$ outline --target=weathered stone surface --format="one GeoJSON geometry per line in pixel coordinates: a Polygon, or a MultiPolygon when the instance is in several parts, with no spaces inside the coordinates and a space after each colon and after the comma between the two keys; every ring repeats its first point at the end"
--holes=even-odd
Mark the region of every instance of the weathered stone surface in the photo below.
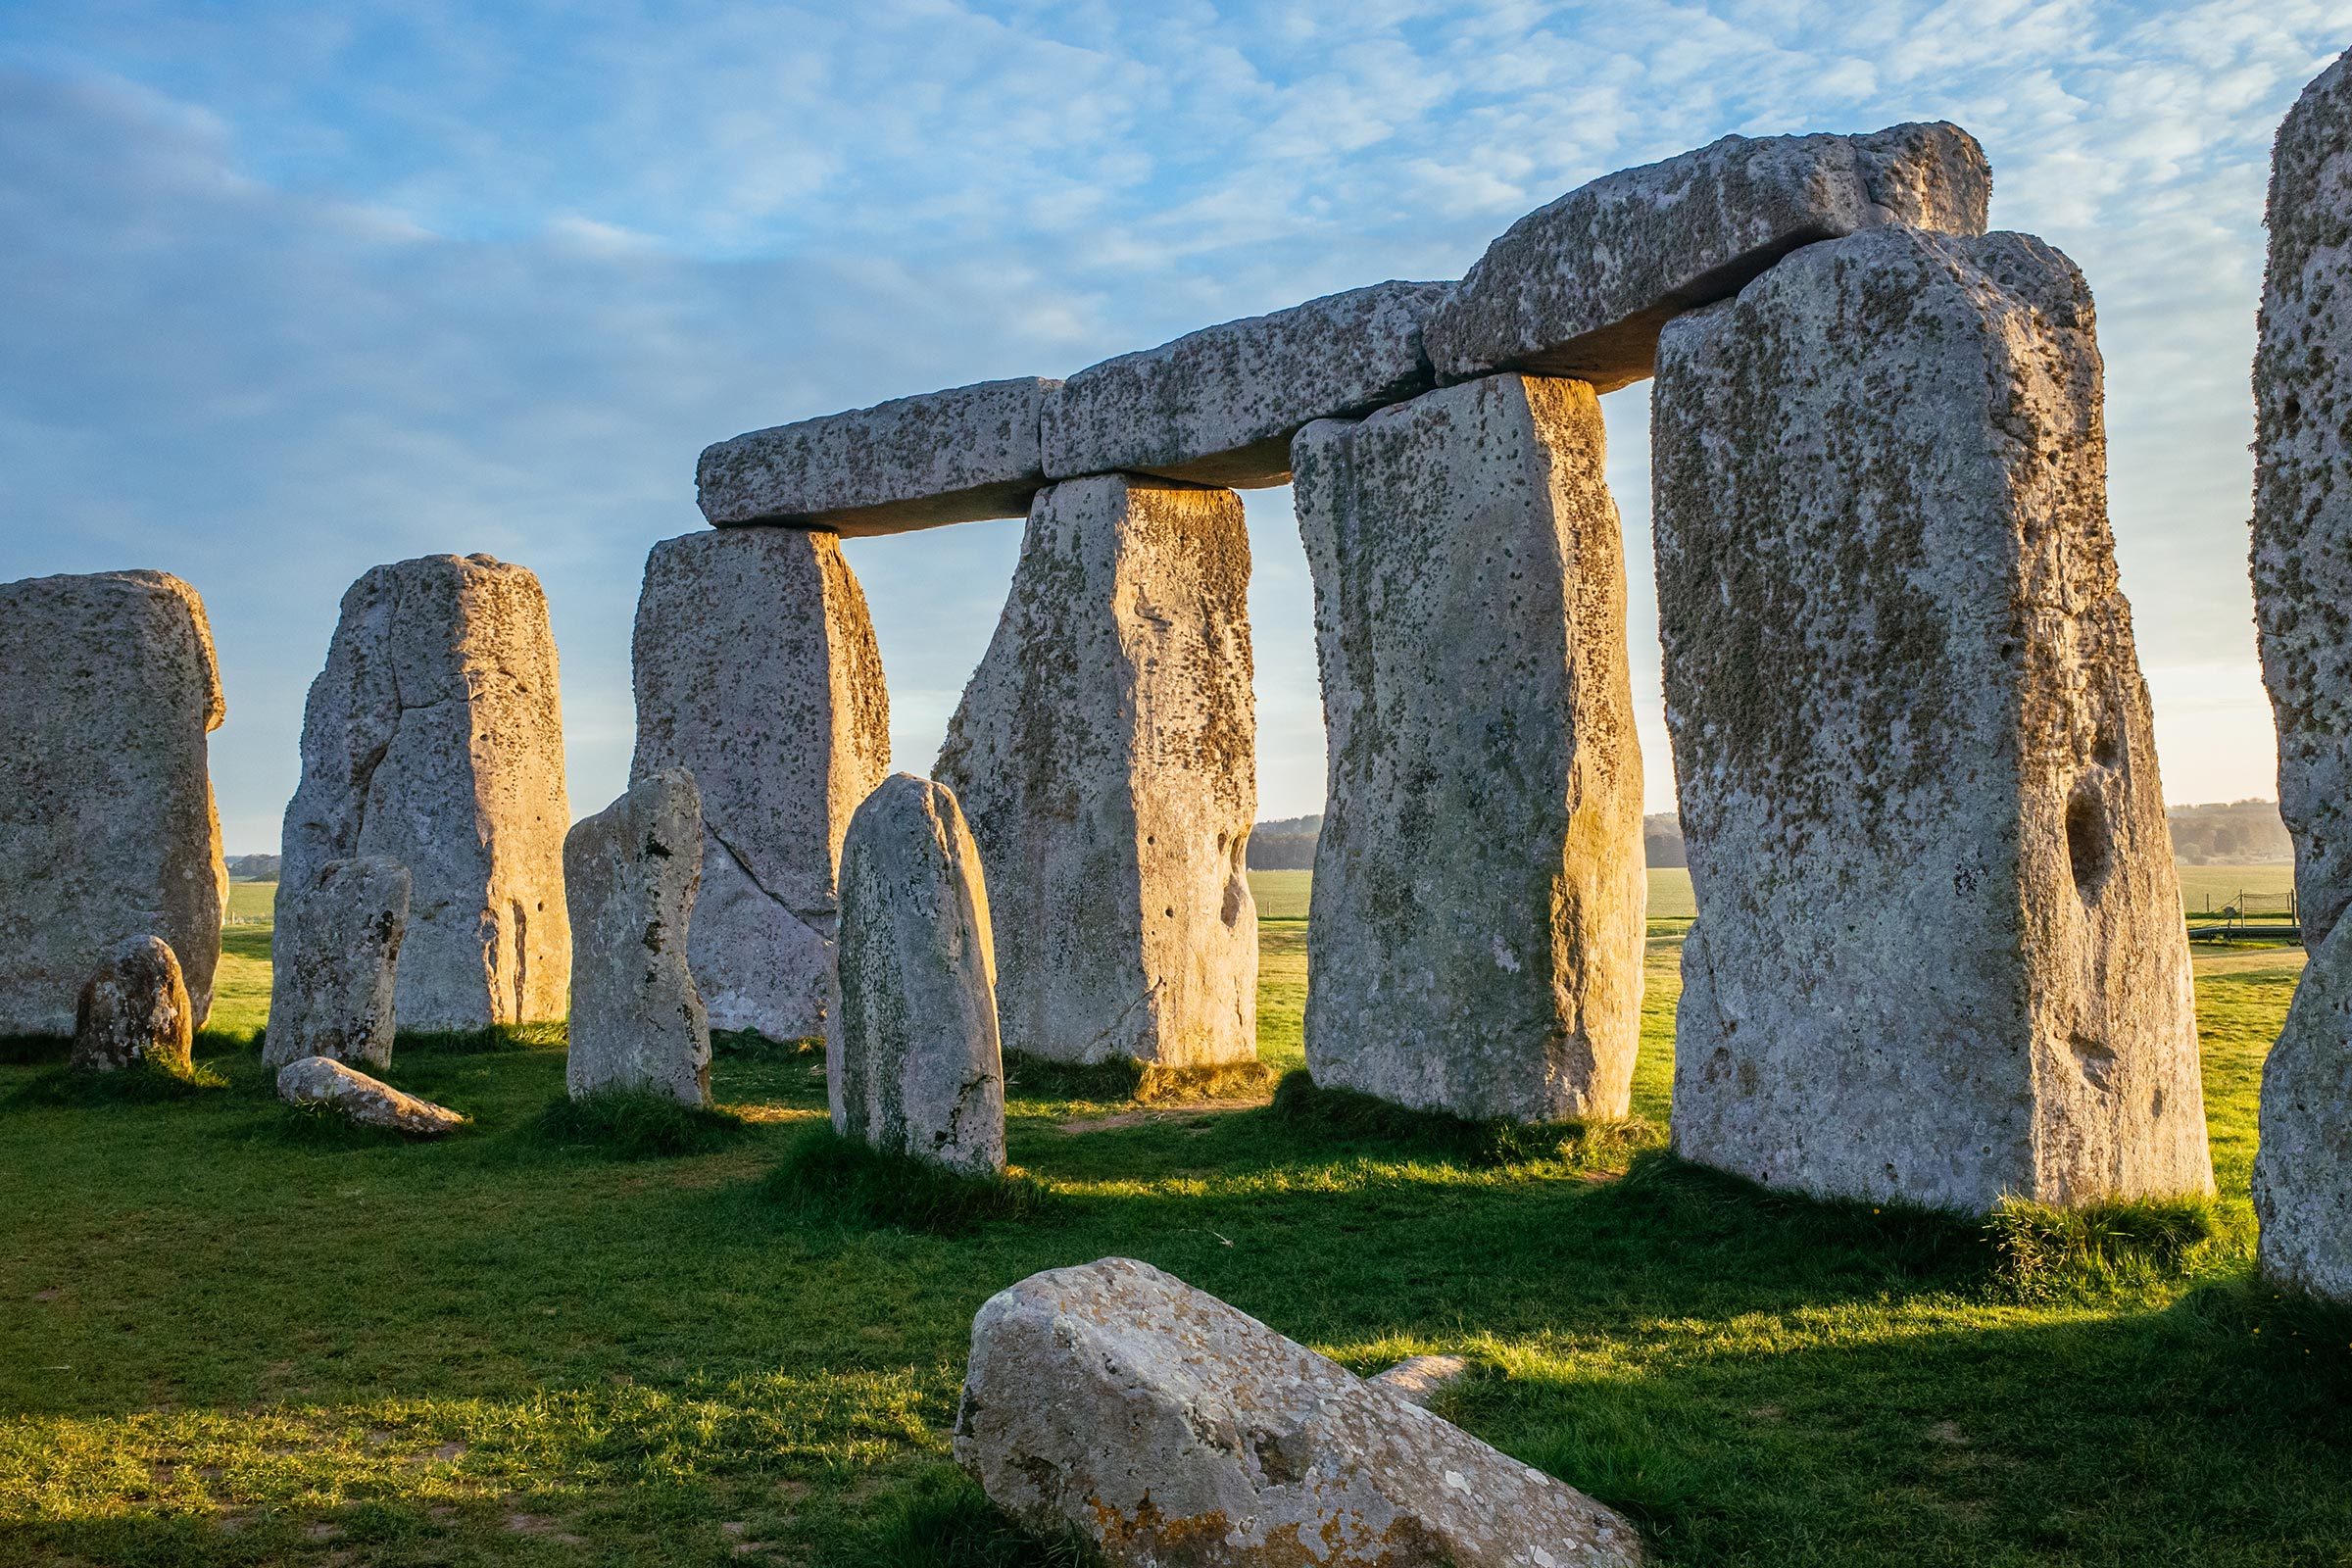
{"type": "Polygon", "coordinates": [[[1975,234],[1984,232],[1990,186],[1989,167],[1974,138],[1954,124],[1901,124],[1870,135],[1733,136],[1657,164],[1603,175],[1522,219],[1496,240],[1428,321],[1425,342],[1443,382],[1511,368],[1584,379],[1604,392],[1650,374],[1659,331],[1677,313],[1729,296],[1796,247],[1885,223],[1975,234]]]}
{"type": "Polygon", "coordinates": [[[188,584],[167,573],[140,570],[33,578],[0,585],[0,1034],[66,1036],[74,1031],[77,997],[84,982],[126,938],[154,934],[171,947],[184,971],[194,1025],[209,1015],[226,884],[207,762],[207,736],[224,713],[211,635],[201,600],[188,584]]]}
{"type": "Polygon", "coordinates": [[[2316,954],[2352,899],[2352,63],[2350,54],[2310,83],[2282,123],[2276,142],[2268,213],[2269,252],[2254,371],[2256,425],[2252,567],[2261,657],[2278,733],[2279,806],[2295,844],[2300,919],[2307,945],[2316,954]]]}
{"type": "Polygon", "coordinates": [[[888,1152],[915,1156],[963,1173],[995,1173],[1004,1166],[1004,1078],[999,1042],[990,913],[979,855],[953,792],[936,782],[902,773],[885,780],[855,812],[842,855],[840,961],[843,1006],[840,1046],[827,1056],[831,1111],[835,1130],[888,1152]]]}
{"type": "Polygon", "coordinates": [[[410,869],[414,892],[397,974],[396,1011],[403,1030],[453,1031],[561,1017],[567,994],[570,948],[562,876],[562,843],[568,821],[557,656],[544,594],[531,571],[483,555],[427,557],[370,568],[346,592],[324,669],[312,685],[305,712],[301,782],[284,818],[280,891],[310,887],[326,861],[383,855],[410,869]]]}
{"type": "Polygon", "coordinates": [[[1312,572],[1328,743],[1328,793],[1312,886],[1304,1049],[1316,1082],[1468,1117],[1533,1121],[1625,1114],[1638,1040],[1646,885],[1642,837],[1642,766],[1631,700],[1620,522],[1604,477],[1604,438],[1595,395],[1581,382],[1502,375],[1440,391],[1353,423],[1315,423],[1295,444],[1295,505],[1312,572]]]}
{"type": "Polygon", "coordinates": [[[467,1124],[468,1118],[436,1103],[412,1096],[331,1058],[313,1056],[295,1060],[279,1069],[276,1080],[279,1099],[296,1105],[318,1104],[333,1107],[358,1124],[388,1129],[416,1138],[437,1138],[467,1124]]]}
{"type": "Polygon", "coordinates": [[[1039,1530],[1077,1529],[1116,1563],[1143,1565],[1380,1564],[1382,1568],[1559,1568],[1639,1563],[1642,1549],[1631,1524],[1598,1503],[1161,1271],[1126,1258],[1038,1273],[988,1299],[974,1319],[970,1359],[954,1440],[956,1458],[999,1505],[1039,1530]]]}
{"type": "Polygon", "coordinates": [[[2009,233],[1970,239],[1885,227],[1798,252],[1725,305],[1667,328],[1653,402],[1655,518],[1667,709],[1698,917],[1684,950],[1672,1116],[1677,1152],[1762,1182],[1811,1193],[1984,1211],[2005,1193],[2055,1203],[2211,1190],[2186,946],[2146,699],[2106,516],[2101,373],[2088,291],[2073,264],[2037,239],[2009,233]]]}
{"type": "Polygon", "coordinates": [[[684,769],[666,768],[646,775],[604,811],[573,826],[564,844],[564,872],[573,940],[566,1086],[574,1099],[608,1088],[663,1094],[689,1104],[709,1104],[710,1047],[707,1015],[689,968],[689,931],[704,859],[702,815],[695,778],[684,769]]]}
{"type": "Polygon", "coordinates": [[[1462,1379],[1468,1373],[1468,1363],[1463,1357],[1449,1354],[1426,1354],[1409,1357],[1371,1377],[1367,1382],[1381,1388],[1413,1404],[1428,1408],[1444,1391],[1462,1379]]]}
{"type": "Polygon", "coordinates": [[[388,1067],[394,1047],[396,976],[412,897],[412,879],[405,865],[379,856],[324,862],[306,887],[279,886],[271,945],[272,981],[264,1052],[265,1064],[278,1068],[310,1055],[388,1067]]]}
{"type": "Polygon", "coordinates": [[[1322,298],[1269,315],[1211,326],[1152,350],[1121,356],[1077,372],[1043,401],[1041,437],[1045,471],[1053,479],[1129,469],[1201,484],[1258,487],[1288,482],[1291,438],[1316,418],[1358,416],[1425,391],[1435,383],[1421,341],[1421,324],[1451,284],[1392,281],[1322,298]]]}
{"type": "Polygon", "coordinates": [[[706,518],[717,527],[758,522],[823,526],[851,536],[885,534],[951,523],[1021,514],[1044,481],[1039,445],[1039,409],[1057,383],[1019,377],[898,399],[875,406],[747,433],[705,449],[698,465],[699,503],[706,518]]]}
{"type": "Polygon", "coordinates": [[[81,989],[77,1004],[70,1065],[80,1071],[110,1071],[145,1064],[185,1075],[192,1067],[193,1008],[179,962],[170,946],[159,938],[149,935],[130,938],[119,945],[81,989]]]}
{"type": "Polygon", "coordinates": [[[2260,1103],[2260,1141],[2253,1176],[2253,1201],[2260,1224],[2259,1266],[2270,1280],[2325,1298],[2352,1302],[2352,922],[2341,920],[2314,952],[2297,989],[2282,1032],[2265,1061],[2260,1103]]]}
{"type": "Polygon", "coordinates": [[[747,526],[700,532],[657,544],[649,557],[637,612],[633,653],[637,720],[633,779],[675,766],[693,773],[703,810],[703,879],[688,939],[688,958],[711,1027],[790,1040],[830,1034],[837,1011],[834,940],[838,927],[836,873],[843,834],[855,809],[889,771],[888,704],[876,642],[862,592],[832,533],[747,526]]]}
{"type": "Polygon", "coordinates": [[[1247,607],[1249,548],[1240,498],[1231,492],[1116,475],[1062,482],[1041,494],[1029,519],[1014,582],[995,636],[956,713],[934,773],[960,801],[983,858],[995,931],[999,1011],[1004,1049],[1056,1060],[1089,1063],[1124,1057],[1178,1069],[1255,1058],[1255,919],[1245,872],[1246,842],[1254,814],[1254,714],[1247,607]]]}

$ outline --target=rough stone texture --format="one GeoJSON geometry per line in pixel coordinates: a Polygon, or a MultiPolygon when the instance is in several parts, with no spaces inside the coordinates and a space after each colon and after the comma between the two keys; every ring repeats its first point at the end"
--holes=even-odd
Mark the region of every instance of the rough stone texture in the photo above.
{"type": "Polygon", "coordinates": [[[2284,1028],[2266,1060],[2261,1091],[2259,1147],[2253,1174],[2253,1200],[2260,1225],[2258,1259],[2262,1273],[2274,1282],[2326,1298],[2352,1303],[2352,921],[2340,921],[2313,955],[2296,991],[2284,1028]]]}
{"type": "Polygon", "coordinates": [[[1039,410],[1057,382],[1018,377],[898,399],[875,406],[747,433],[705,449],[698,465],[699,502],[706,519],[720,527],[757,522],[823,526],[853,536],[894,533],[956,522],[1020,515],[1044,481],[1039,445],[1039,410]]]}
{"type": "Polygon", "coordinates": [[[709,1103],[710,1049],[708,1019],[689,968],[689,931],[703,865],[702,814],[695,778],[684,769],[666,768],[646,775],[604,811],[575,824],[564,842],[564,861],[574,946],[566,1082],[573,1099],[610,1088],[651,1092],[696,1105],[709,1103]]]}
{"type": "Polygon", "coordinates": [[[1038,1273],[992,1298],[978,1311],[954,1443],[956,1458],[999,1505],[1038,1530],[1078,1529],[1115,1563],[1142,1565],[1378,1565],[1382,1568],[1559,1568],[1639,1563],[1639,1539],[1629,1523],[1596,1502],[1159,1270],[1125,1258],[1038,1273]]]}
{"type": "Polygon", "coordinates": [[[1595,395],[1580,382],[1503,375],[1435,392],[1353,424],[1316,423],[1297,441],[1295,505],[1313,576],[1330,770],[1312,889],[1304,1050],[1316,1082],[1468,1117],[1533,1121],[1626,1114],[1638,1039],[1646,887],[1642,829],[1642,777],[1630,690],[1620,521],[1604,480],[1604,439],[1595,395]]]}
{"type": "Polygon", "coordinates": [[[1410,1357],[1373,1376],[1366,1382],[1381,1388],[1411,1403],[1427,1408],[1448,1388],[1468,1374],[1468,1363],[1463,1357],[1447,1354],[1426,1354],[1410,1357]]]}
{"type": "Polygon", "coordinates": [[[284,818],[280,893],[310,886],[326,861],[380,855],[409,867],[414,892],[397,976],[396,1012],[402,1030],[461,1031],[563,1016],[567,992],[570,949],[562,875],[562,843],[569,822],[557,661],[544,593],[528,569],[476,555],[427,557],[370,568],[346,592],[325,666],[309,693],[303,730],[301,782],[284,818]]]}
{"type": "Polygon", "coordinates": [[[856,808],[889,771],[888,700],[866,601],[833,534],[810,530],[746,527],[699,532],[655,545],[647,564],[633,637],[637,732],[632,777],[680,766],[693,773],[703,809],[703,880],[688,940],[688,957],[711,1026],[791,1040],[830,1034],[837,1014],[834,940],[838,927],[836,875],[843,834],[856,808]]]}
{"type": "Polygon", "coordinates": [[[2261,657],[2279,739],[2279,807],[2295,844],[2300,919],[2307,945],[2316,954],[2352,898],[2352,65],[2347,55],[2308,86],[2277,134],[2268,213],[2269,252],[2253,378],[2257,416],[2252,567],[2261,657]]]}
{"type": "Polygon", "coordinates": [[[314,1056],[297,1059],[278,1070],[276,1081],[279,1099],[296,1105],[330,1105],[358,1124],[388,1129],[416,1138],[437,1138],[466,1125],[468,1118],[447,1108],[402,1092],[329,1057],[314,1056]]]}
{"type": "Polygon", "coordinates": [[[412,879],[405,865],[381,856],[327,861],[305,888],[279,887],[271,945],[272,980],[264,1053],[265,1064],[278,1068],[310,1055],[388,1067],[394,1047],[396,976],[412,900],[412,879]]]}
{"type": "Polygon", "coordinates": [[[1667,710],[1698,917],[1684,950],[1672,1119],[1677,1152],[1770,1186],[1983,1212],[2005,1193],[2055,1203],[2211,1190],[2185,937],[2143,683],[2106,519],[2101,373],[2088,288],[2067,258],[2028,235],[1959,238],[1886,227],[1798,252],[1725,305],[1671,325],[1662,341],[1653,408],[1655,520],[1667,710]]]}
{"type": "Polygon", "coordinates": [[[1202,484],[1258,487],[1288,483],[1291,438],[1316,418],[1358,416],[1425,391],[1435,383],[1421,341],[1421,324],[1451,284],[1391,281],[1318,299],[1278,313],[1211,326],[1157,348],[1102,362],[1072,376],[1043,401],[1041,440],[1046,474],[1053,479],[1128,469],[1202,484]]]}
{"type": "Polygon", "coordinates": [[[1237,494],[1117,475],[1061,482],[1038,497],[1001,624],[952,721],[934,775],[958,797],[981,852],[994,917],[1000,1020],[1005,1049],[1059,1061],[1094,1062],[1125,1057],[1175,1069],[1255,1059],[1255,913],[1245,873],[1246,841],[1254,816],[1254,716],[1247,603],[1250,546],[1237,494]]]}
{"type": "Polygon", "coordinates": [[[66,1036],[74,1031],[79,988],[120,944],[132,936],[157,935],[171,947],[183,968],[195,1025],[209,1014],[226,883],[207,763],[207,737],[224,711],[209,625],[196,591],[169,573],[142,570],[33,578],[0,585],[0,1034],[66,1036]]]}
{"type": "Polygon", "coordinates": [[[131,938],[119,945],[81,989],[76,1009],[71,1064],[76,1070],[111,1071],[145,1063],[185,1075],[192,1068],[193,1009],[180,965],[169,944],[149,934],[131,938]]]}
{"type": "Polygon", "coordinates": [[[1698,151],[1593,180],[1519,220],[1496,240],[1427,322],[1426,345],[1442,381],[1461,380],[1505,368],[1576,377],[1606,391],[1650,374],[1660,328],[1677,313],[1729,296],[1798,246],[1883,224],[1902,224],[1973,235],[1984,232],[1991,176],[1981,147],[1959,126],[1938,122],[1898,125],[1870,135],[1727,136],[1698,151]]]}
{"type": "Polygon", "coordinates": [[[842,858],[840,972],[844,1004],[840,1047],[828,1055],[828,1084],[834,1128],[887,1152],[919,1157],[964,1173],[995,1173],[1004,1166],[1004,1076],[999,1042],[990,913],[979,855],[953,792],[934,782],[904,773],[889,778],[859,807],[850,826],[842,858]]]}

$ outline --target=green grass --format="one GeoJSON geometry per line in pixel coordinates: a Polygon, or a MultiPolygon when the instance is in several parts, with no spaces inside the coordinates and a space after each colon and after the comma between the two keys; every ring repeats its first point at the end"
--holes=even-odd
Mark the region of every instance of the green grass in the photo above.
{"type": "Polygon", "coordinates": [[[685,1104],[656,1093],[612,1089],[573,1098],[559,1094],[527,1124],[528,1136],[550,1149],[625,1159],[670,1158],[718,1152],[739,1141],[749,1130],[744,1118],[723,1108],[685,1104]]]}
{"type": "MultiPolygon", "coordinates": [[[[1047,1561],[943,1466],[973,1309],[1026,1273],[1114,1253],[1147,1258],[1362,1371],[1439,1349],[1474,1362],[1444,1410],[1474,1433],[1633,1513],[1660,1564],[2330,1564],[2352,1560],[2352,1323],[2253,1287],[2245,1266],[2256,1079],[2299,969],[2299,953],[2200,954],[2198,999],[2221,1200],[2209,1209],[2008,1214],[1994,1225],[1781,1197],[1677,1162],[1641,1138],[1501,1160],[1404,1129],[1280,1116],[1267,1104],[1160,1106],[1015,1093],[1008,1141],[1032,1205],[938,1228],[890,1214],[876,1175],[824,1151],[822,1062],[787,1049],[720,1055],[713,1090],[744,1130],[710,1151],[622,1163],[549,1146],[535,1129],[563,1089],[564,1058],[545,1036],[399,1046],[388,1079],[475,1118],[469,1134],[438,1144],[313,1138],[283,1122],[256,1054],[219,1014],[198,1054],[229,1087],[168,1103],[57,1104],[19,1100],[49,1062],[0,1066],[0,1563],[52,1565],[972,1564],[1047,1561]]],[[[1277,1070],[1298,1066],[1304,927],[1269,916],[1261,926],[1261,1054],[1277,1070]]],[[[1666,1123],[1676,942],[1652,936],[1635,1115],[1666,1123]]]]}

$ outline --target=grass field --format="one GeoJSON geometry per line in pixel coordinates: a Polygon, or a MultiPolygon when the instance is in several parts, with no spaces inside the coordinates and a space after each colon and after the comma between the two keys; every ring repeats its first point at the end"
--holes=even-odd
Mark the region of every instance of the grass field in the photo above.
{"type": "MultiPolygon", "coordinates": [[[[1364,1371],[1425,1349],[1465,1352],[1478,1370],[1441,1408],[1477,1434],[1631,1512],[1662,1564],[2346,1564],[2352,1549],[2352,1324],[2275,1298],[2246,1278],[2255,1082],[2301,958],[2277,951],[2200,954],[2198,1003],[2221,1197],[2219,1237],[2175,1263],[2036,1269],[2031,1239],[1915,1214],[1777,1199],[1639,1147],[1629,1159],[1479,1164],[1387,1134],[1282,1120],[1260,1103],[1152,1109],[1017,1097],[1008,1108],[1011,1155],[1047,1192],[1037,1212],[955,1236],[898,1228],[777,1196],[762,1180],[822,1118],[822,1074],[807,1057],[721,1055],[713,1083],[751,1128],[723,1152],[631,1162],[547,1137],[536,1118],[563,1091],[560,1050],[401,1050],[389,1077],[475,1116],[475,1129],[438,1147],[339,1139],[278,1111],[253,1053],[224,1032],[200,1050],[231,1087],[170,1104],[56,1103],[42,1062],[0,1067],[0,1564],[1006,1564],[1022,1561],[944,1459],[971,1312],[990,1293],[1037,1269],[1117,1252],[1149,1259],[1364,1371]]],[[[1261,884],[1261,1043],[1276,1067],[1299,1062],[1304,881],[1261,884]]],[[[1678,941],[1653,935],[1636,1112],[1665,1121],[1678,941]]],[[[241,1034],[262,1021],[268,927],[232,927],[217,1025],[241,1034]]]]}

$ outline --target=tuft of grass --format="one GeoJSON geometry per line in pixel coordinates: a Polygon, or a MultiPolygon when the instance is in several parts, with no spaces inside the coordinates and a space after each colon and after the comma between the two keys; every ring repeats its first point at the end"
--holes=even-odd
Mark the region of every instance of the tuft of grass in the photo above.
{"type": "Polygon", "coordinates": [[[952,1465],[941,1464],[915,1474],[905,1492],[890,1496],[866,1514],[857,1529],[834,1537],[815,1559],[824,1568],[1102,1568],[1107,1561],[1092,1544],[1073,1530],[1049,1539],[1035,1535],[999,1509],[970,1478],[952,1465]]]}
{"type": "Polygon", "coordinates": [[[814,1056],[821,1061],[826,1047],[822,1037],[804,1037],[780,1040],[752,1029],[738,1030],[711,1030],[710,1039],[713,1056],[753,1060],[772,1060],[787,1061],[814,1056]]]}
{"type": "Polygon", "coordinates": [[[61,1066],[38,1076],[19,1091],[15,1099],[23,1104],[74,1107],[155,1103],[186,1100],[229,1087],[227,1078],[202,1063],[182,1072],[160,1064],[142,1063],[109,1071],[86,1071],[61,1066]]]}
{"type": "Polygon", "coordinates": [[[630,1090],[605,1090],[577,1099],[560,1097],[550,1102],[524,1129],[528,1140],[558,1150],[588,1150],[617,1159],[661,1158],[709,1153],[724,1150],[749,1133],[748,1123],[734,1113],[714,1107],[687,1105],[661,1094],[630,1090]]]}
{"type": "Polygon", "coordinates": [[[1007,1051],[1003,1055],[1006,1098],[1055,1102],[1119,1102],[1134,1100],[1145,1081],[1145,1063],[1128,1058],[1116,1058],[1097,1063],[1066,1063],[1007,1051]]]}
{"type": "Polygon", "coordinates": [[[961,1175],[922,1160],[882,1152],[860,1142],[841,1137],[826,1123],[805,1131],[788,1150],[785,1158],[760,1185],[762,1198],[804,1214],[943,1236],[963,1236],[994,1222],[1034,1220],[1051,1204],[1052,1195],[1041,1183],[1016,1170],[996,1176],[961,1175]]]}
{"type": "Polygon", "coordinates": [[[1183,1067],[1147,1064],[1133,1098],[1142,1103],[1163,1103],[1199,1100],[1254,1098],[1265,1093],[1275,1082],[1274,1072],[1260,1061],[1252,1061],[1183,1067]]]}
{"type": "Polygon", "coordinates": [[[471,1031],[402,1031],[395,1039],[395,1059],[403,1053],[449,1055],[480,1055],[514,1051],[561,1051],[568,1045],[568,1023],[561,1019],[511,1025],[495,1025],[471,1031]]]}
{"type": "Polygon", "coordinates": [[[2019,1199],[2004,1199],[1984,1223],[1984,1234],[1996,1256],[2000,1282],[2021,1300],[2043,1301],[2101,1296],[2120,1289],[2187,1278],[2224,1228],[2214,1201],[2199,1196],[2173,1199],[2118,1200],[2063,1209],[2019,1199]]]}
{"type": "Polygon", "coordinates": [[[1471,1120],[1444,1112],[1407,1108],[1356,1092],[1317,1085],[1305,1069],[1287,1072],[1273,1094],[1275,1117],[1297,1132],[1331,1141],[1373,1143],[1413,1150],[1434,1158],[1471,1167],[1496,1167],[1539,1161],[1559,1161],[1577,1170],[1613,1168],[1658,1141],[1656,1131],[1642,1120],[1521,1124],[1501,1119],[1471,1120]]]}
{"type": "Polygon", "coordinates": [[[372,1149],[406,1145],[410,1140],[396,1130],[361,1124],[334,1106],[322,1104],[296,1104],[278,1102],[258,1124],[250,1141],[321,1151],[372,1149]]]}

